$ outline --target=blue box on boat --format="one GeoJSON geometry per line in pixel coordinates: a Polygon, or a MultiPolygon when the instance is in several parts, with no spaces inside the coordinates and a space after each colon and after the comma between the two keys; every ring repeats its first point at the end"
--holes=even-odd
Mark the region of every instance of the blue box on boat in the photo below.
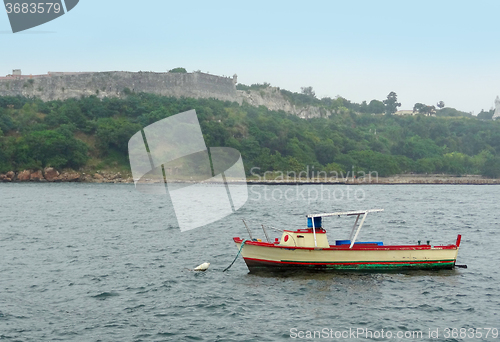
{"type": "Polygon", "coordinates": [[[346,245],[351,243],[351,241],[349,240],[336,240],[336,245],[346,245]]]}
{"type": "MultiPolygon", "coordinates": [[[[351,241],[352,240],[336,240],[336,245],[350,245],[351,241]]],[[[383,246],[383,242],[373,242],[369,241],[371,242],[355,242],[355,246],[357,244],[375,244],[379,246],[383,246]]]]}
{"type": "MultiPolygon", "coordinates": [[[[314,217],[314,227],[317,228],[321,228],[322,226],[322,217],[314,217]]],[[[308,228],[312,228],[312,218],[310,217],[308,218],[307,219],[307,226],[308,228]]]]}

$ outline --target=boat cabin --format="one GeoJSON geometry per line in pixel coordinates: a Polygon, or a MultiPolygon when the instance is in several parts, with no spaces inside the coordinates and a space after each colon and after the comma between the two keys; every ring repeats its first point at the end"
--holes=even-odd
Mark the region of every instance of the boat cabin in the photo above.
{"type": "Polygon", "coordinates": [[[331,247],[328,241],[326,231],[323,227],[322,222],[322,217],[335,216],[357,216],[348,240],[336,240],[335,245],[349,245],[349,248],[352,248],[354,244],[370,244],[383,245],[383,242],[355,242],[368,213],[373,212],[379,212],[384,210],[382,209],[372,209],[370,210],[359,211],[339,212],[307,215],[307,228],[303,229],[299,229],[294,231],[290,230],[284,230],[281,238],[279,242],[280,246],[300,247],[321,248],[327,248],[331,247]],[[357,223],[362,215],[360,223],[357,223]]]}

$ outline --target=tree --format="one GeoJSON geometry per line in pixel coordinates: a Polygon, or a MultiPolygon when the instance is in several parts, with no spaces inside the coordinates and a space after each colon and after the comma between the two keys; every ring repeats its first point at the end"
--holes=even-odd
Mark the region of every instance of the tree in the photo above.
{"type": "Polygon", "coordinates": [[[436,113],[435,108],[434,106],[430,106],[420,103],[416,103],[414,106],[413,110],[414,112],[418,112],[420,114],[429,115],[434,114],[436,113]]]}
{"type": "Polygon", "coordinates": [[[301,93],[305,95],[309,96],[313,98],[317,97],[316,96],[312,86],[308,86],[310,87],[301,87],[301,93]]]}
{"type": "Polygon", "coordinates": [[[369,112],[368,108],[369,108],[367,103],[366,101],[362,101],[362,103],[361,103],[359,111],[362,113],[367,113],[369,112]]]}
{"type": "Polygon", "coordinates": [[[443,148],[436,145],[436,144],[433,140],[421,138],[418,134],[404,140],[401,153],[406,156],[415,160],[440,156],[443,152],[443,148]]]}
{"type": "Polygon", "coordinates": [[[461,117],[459,116],[468,117],[473,117],[471,113],[463,112],[456,109],[454,108],[446,107],[436,112],[436,116],[447,117],[461,117]]]}
{"type": "Polygon", "coordinates": [[[128,142],[131,137],[142,128],[139,124],[132,123],[126,119],[122,118],[115,119],[109,118],[102,118],[97,121],[97,129],[96,131],[97,145],[102,155],[106,155],[111,147],[122,153],[128,153],[128,142]]]}
{"type": "Polygon", "coordinates": [[[445,103],[443,101],[439,101],[437,104],[437,107],[441,109],[445,107],[445,103]]]}
{"type": "Polygon", "coordinates": [[[366,151],[353,151],[348,154],[353,158],[355,162],[353,165],[357,170],[365,172],[365,174],[370,174],[375,173],[379,176],[384,177],[399,173],[401,170],[398,164],[396,156],[382,154],[381,153],[368,150],[366,151]]]}
{"type": "Polygon", "coordinates": [[[373,99],[375,100],[371,100],[368,106],[368,112],[375,114],[380,114],[384,112],[385,106],[384,108],[384,103],[380,101],[373,99]]]}
{"type": "Polygon", "coordinates": [[[421,103],[416,103],[413,108],[413,112],[416,112],[421,113],[421,110],[424,106],[425,108],[425,105],[421,103]]]}
{"type": "Polygon", "coordinates": [[[21,139],[21,143],[26,144],[29,152],[28,155],[33,160],[37,161],[42,167],[51,166],[56,168],[71,167],[76,169],[85,164],[88,158],[87,156],[88,146],[82,141],[74,138],[73,133],[67,125],[63,125],[56,130],[52,130],[36,131],[28,134],[21,139]]]}
{"type": "MultiPolygon", "coordinates": [[[[494,110],[492,108],[491,110],[487,112],[482,109],[480,113],[478,113],[477,118],[481,120],[492,120],[492,118],[494,114],[494,110]]],[[[1,125],[1,121],[0,123],[1,125]]]]}
{"type": "Polygon", "coordinates": [[[436,112],[435,107],[433,106],[426,106],[422,109],[422,113],[426,115],[428,115],[435,114],[436,112]]]}
{"type": "Polygon", "coordinates": [[[387,99],[383,101],[383,102],[385,106],[385,110],[387,115],[391,115],[395,113],[397,110],[397,108],[401,106],[401,103],[398,103],[397,100],[397,94],[394,92],[390,92],[387,97],[387,99]]]}
{"type": "Polygon", "coordinates": [[[179,67],[169,70],[170,73],[187,73],[187,70],[184,68],[182,67],[179,67]]]}
{"type": "Polygon", "coordinates": [[[335,145],[331,139],[327,139],[325,140],[320,142],[316,145],[315,150],[316,159],[323,165],[326,165],[332,162],[340,152],[340,149],[336,146],[335,145]]]}

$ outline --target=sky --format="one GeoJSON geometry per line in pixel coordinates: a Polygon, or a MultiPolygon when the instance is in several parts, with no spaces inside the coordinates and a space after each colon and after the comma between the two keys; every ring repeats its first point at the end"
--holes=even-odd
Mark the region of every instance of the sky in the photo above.
{"type": "Polygon", "coordinates": [[[74,9],[58,19],[26,31],[12,34],[7,14],[0,14],[0,76],[6,75],[18,68],[25,74],[43,74],[49,71],[147,71],[164,72],[176,67],[185,67],[189,72],[197,70],[223,76],[238,75],[238,81],[244,84],[269,82],[273,86],[299,92],[301,87],[312,86],[318,97],[334,97],[339,95],[353,102],[384,100],[391,91],[396,92],[402,109],[412,109],[416,102],[432,105],[444,100],[446,106],[473,113],[493,108],[495,97],[500,94],[500,1],[435,1],[376,1],[335,1],[290,1],[272,0],[237,1],[99,0],[81,0],[74,9]]]}

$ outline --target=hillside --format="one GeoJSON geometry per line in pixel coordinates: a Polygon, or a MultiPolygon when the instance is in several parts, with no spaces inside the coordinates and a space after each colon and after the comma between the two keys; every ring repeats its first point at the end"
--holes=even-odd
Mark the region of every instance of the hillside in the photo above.
{"type": "MultiPolygon", "coordinates": [[[[267,171],[311,172],[375,172],[381,177],[402,173],[414,173],[479,174],[498,178],[500,167],[500,123],[463,117],[391,116],[355,112],[353,104],[342,98],[322,100],[310,96],[309,100],[333,115],[305,120],[282,111],[272,111],[262,106],[256,107],[248,104],[210,99],[176,98],[150,94],[131,92],[121,97],[99,99],[96,95],[76,99],[45,101],[20,97],[0,97],[0,173],[11,171],[19,172],[26,169],[35,170],[51,167],[61,170],[70,169],[91,173],[103,170],[128,174],[127,145],[129,138],[143,127],[169,116],[196,108],[207,146],[226,146],[238,149],[242,154],[247,174],[262,175],[267,171]]],[[[295,101],[304,100],[303,94],[290,93],[295,101]]]]}

